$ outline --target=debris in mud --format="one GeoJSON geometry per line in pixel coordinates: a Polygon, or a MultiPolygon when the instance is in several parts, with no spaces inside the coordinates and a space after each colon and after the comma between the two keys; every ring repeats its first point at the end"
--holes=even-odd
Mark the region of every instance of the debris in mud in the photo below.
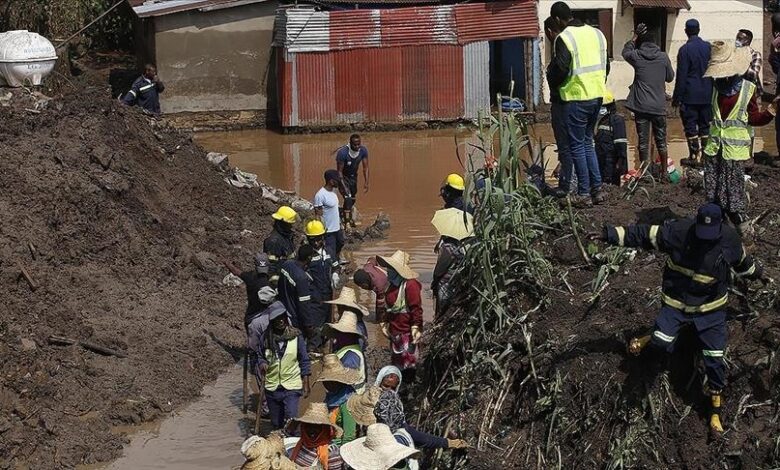
{"type": "MultiPolygon", "coordinates": [[[[682,185],[646,186],[647,196],[624,200],[613,190],[607,203],[581,212],[574,220],[526,186],[517,187],[497,172],[491,186],[501,190],[483,196],[487,209],[476,224],[476,237],[457,276],[459,297],[455,307],[441,314],[425,336],[424,380],[416,392],[425,399],[414,412],[429,430],[438,433],[454,429],[477,446],[465,456],[444,456],[429,463],[431,467],[454,469],[533,468],[776,468],[780,463],[780,358],[776,339],[780,336],[776,287],[753,285],[745,296],[733,295],[729,310],[728,384],[725,392],[724,415],[727,429],[721,441],[709,440],[707,418],[708,400],[702,392],[703,372],[700,349],[695,336],[683,330],[668,361],[647,352],[637,359],[626,354],[626,340],[649,331],[659,310],[661,271],[667,257],[640,250],[634,257],[599,248],[593,267],[583,263],[570,226],[573,222],[581,233],[600,230],[604,223],[661,223],[664,219],[694,214],[703,197],[682,185]]],[[[750,175],[759,185],[751,190],[751,216],[780,210],[775,194],[780,187],[780,171],[765,167],[750,175]]],[[[757,227],[758,237],[751,250],[771,277],[778,278],[776,241],[780,236],[780,223],[767,215],[757,227]]],[[[496,149],[500,168],[511,168],[523,147],[523,138],[503,137],[510,147],[496,149]]],[[[515,132],[504,125],[499,132],[515,132]]]]}
{"type": "Polygon", "coordinates": [[[351,245],[363,242],[367,240],[372,240],[381,239],[386,236],[385,232],[390,228],[390,218],[385,214],[380,212],[372,223],[368,227],[362,228],[347,228],[345,231],[346,244],[351,245]]]}

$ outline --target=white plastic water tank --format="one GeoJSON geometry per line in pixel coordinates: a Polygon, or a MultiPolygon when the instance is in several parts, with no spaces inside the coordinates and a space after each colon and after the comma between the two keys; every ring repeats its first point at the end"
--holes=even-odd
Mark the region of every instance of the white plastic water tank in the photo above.
{"type": "Polygon", "coordinates": [[[51,73],[56,62],[57,56],[55,48],[49,40],[36,33],[25,30],[19,30],[0,33],[0,74],[9,86],[18,87],[25,84],[40,85],[43,78],[51,73]]]}

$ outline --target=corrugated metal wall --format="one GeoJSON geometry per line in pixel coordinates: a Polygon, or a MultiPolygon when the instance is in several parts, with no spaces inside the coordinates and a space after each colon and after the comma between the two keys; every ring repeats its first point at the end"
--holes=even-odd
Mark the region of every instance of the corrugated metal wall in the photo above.
{"type": "Polygon", "coordinates": [[[278,73],[281,122],[284,127],[337,125],[364,122],[398,123],[406,121],[475,119],[481,110],[490,109],[490,63],[489,40],[539,36],[535,0],[516,0],[503,2],[322,12],[307,8],[283,7],[277,13],[274,45],[281,49],[278,73]]]}
{"type": "Polygon", "coordinates": [[[481,41],[468,44],[463,47],[463,53],[464,73],[463,77],[464,97],[464,117],[471,119],[477,119],[481,110],[487,116],[490,111],[490,84],[489,73],[486,73],[489,69],[490,56],[489,45],[487,41],[481,41]]]}
{"type": "Polygon", "coordinates": [[[423,120],[456,120],[464,117],[464,47],[452,45],[427,45],[390,48],[356,49],[329,52],[295,53],[279,54],[287,59],[281,64],[280,81],[284,90],[280,95],[283,127],[320,126],[368,121],[388,123],[423,120]]]}

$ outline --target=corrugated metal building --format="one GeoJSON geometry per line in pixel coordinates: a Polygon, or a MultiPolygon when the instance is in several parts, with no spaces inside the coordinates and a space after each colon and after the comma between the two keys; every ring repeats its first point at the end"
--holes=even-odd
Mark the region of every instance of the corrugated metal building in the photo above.
{"type": "Polygon", "coordinates": [[[394,123],[414,121],[475,119],[481,111],[488,112],[495,93],[507,94],[510,80],[515,80],[515,95],[530,101],[538,84],[533,78],[534,47],[539,35],[536,0],[516,0],[503,2],[334,11],[316,11],[312,8],[292,7],[279,8],[276,19],[274,42],[277,61],[277,84],[280,122],[283,127],[322,126],[367,122],[394,123]]]}

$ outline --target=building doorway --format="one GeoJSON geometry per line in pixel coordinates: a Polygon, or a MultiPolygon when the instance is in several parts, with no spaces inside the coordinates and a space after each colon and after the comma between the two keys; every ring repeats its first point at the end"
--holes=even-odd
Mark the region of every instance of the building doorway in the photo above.
{"type": "Polygon", "coordinates": [[[634,28],[639,24],[644,23],[652,34],[654,42],[664,51],[667,52],[666,38],[667,40],[667,23],[668,11],[664,8],[634,8],[634,28]]]}
{"type": "Polygon", "coordinates": [[[512,93],[512,98],[526,99],[526,75],[525,40],[518,38],[489,41],[490,73],[489,71],[491,104],[496,104],[496,98],[498,94],[509,97],[511,82],[514,79],[514,89],[512,93]]]}

